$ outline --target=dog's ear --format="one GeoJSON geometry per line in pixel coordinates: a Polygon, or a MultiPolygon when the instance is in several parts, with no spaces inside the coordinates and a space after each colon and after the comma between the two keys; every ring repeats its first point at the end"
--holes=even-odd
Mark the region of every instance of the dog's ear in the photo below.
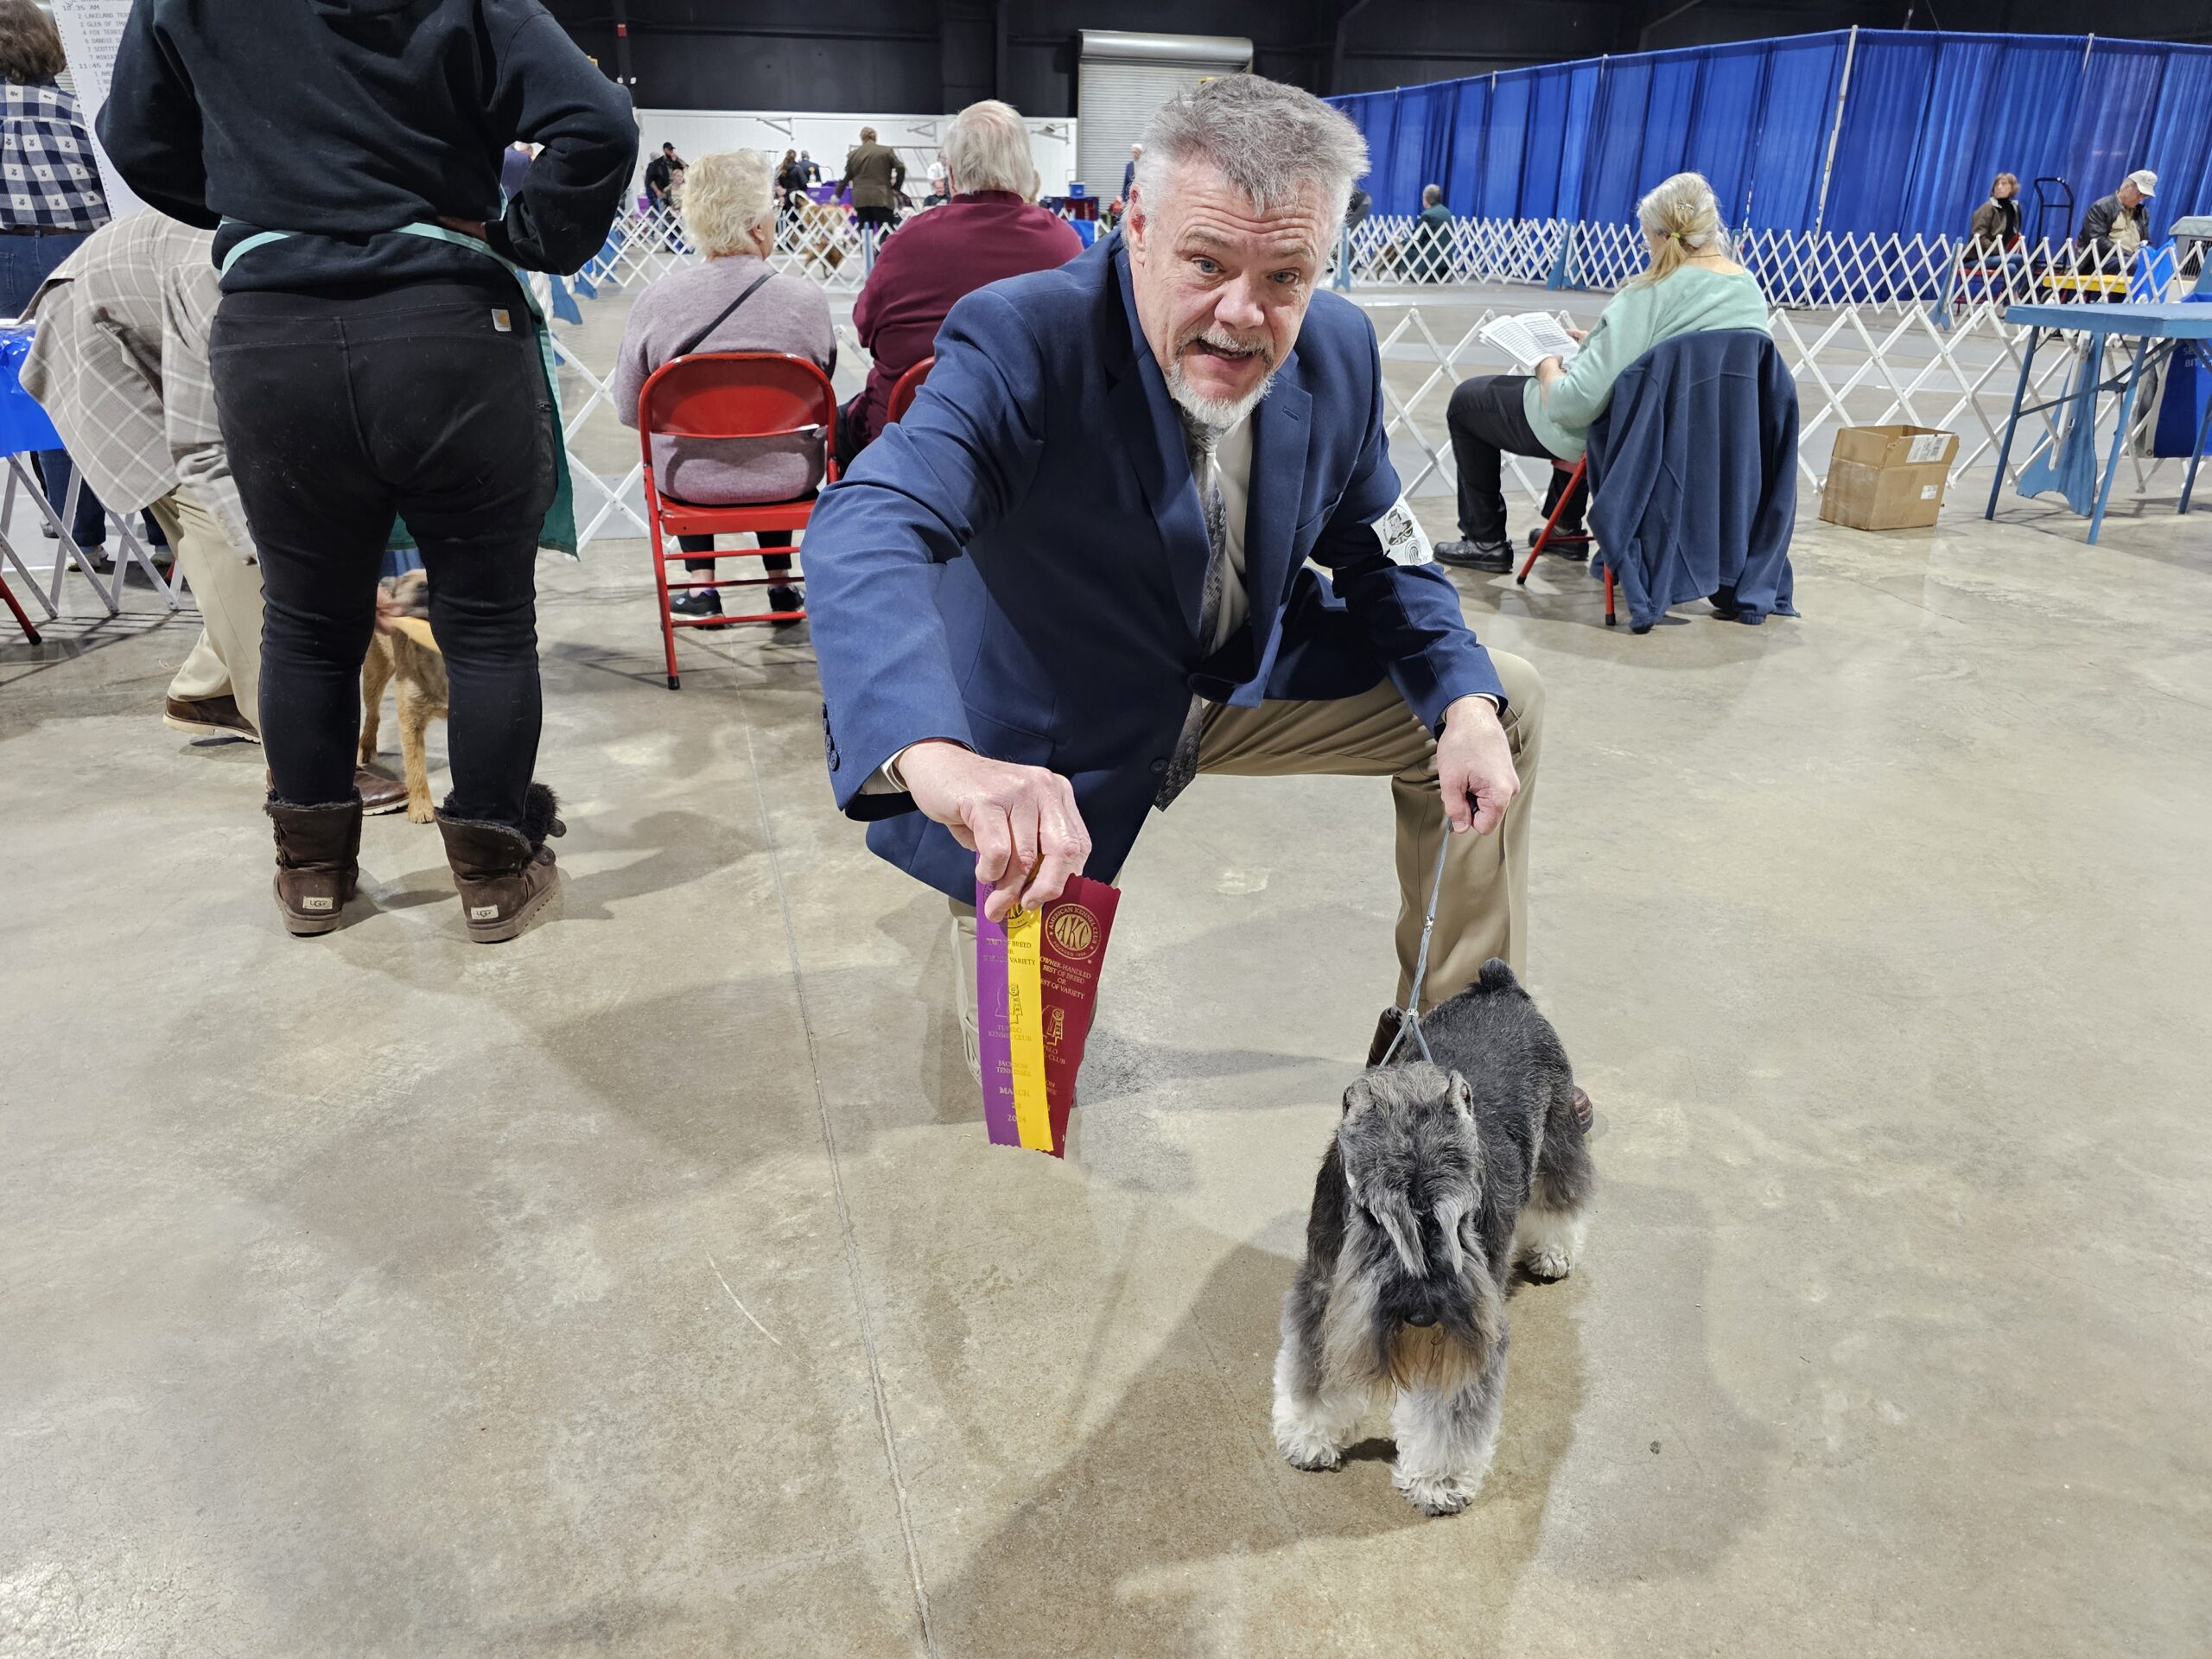
{"type": "Polygon", "coordinates": [[[1516,991],[1521,988],[1510,966],[1503,959],[1493,957],[1484,962],[1478,973],[1477,982],[1478,988],[1486,993],[1516,991]]]}
{"type": "Polygon", "coordinates": [[[1472,1094],[1471,1086],[1461,1073],[1455,1071],[1449,1074],[1448,1095],[1452,1107],[1463,1122],[1471,1122],[1472,1094]]]}
{"type": "Polygon", "coordinates": [[[1350,1120],[1374,1105],[1376,1096],[1372,1081],[1367,1074],[1363,1074],[1353,1081],[1344,1092],[1342,1102],[1342,1115],[1344,1119],[1350,1120]]]}

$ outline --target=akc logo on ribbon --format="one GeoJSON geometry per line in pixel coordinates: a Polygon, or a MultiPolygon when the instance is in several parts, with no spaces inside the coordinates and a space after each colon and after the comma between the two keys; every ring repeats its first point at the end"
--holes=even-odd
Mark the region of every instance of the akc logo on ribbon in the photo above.
{"type": "Polygon", "coordinates": [[[1053,907],[1047,925],[1051,942],[1067,957],[1078,961],[1089,959],[1097,949],[1102,931],[1096,916],[1079,904],[1064,903],[1053,907]]]}

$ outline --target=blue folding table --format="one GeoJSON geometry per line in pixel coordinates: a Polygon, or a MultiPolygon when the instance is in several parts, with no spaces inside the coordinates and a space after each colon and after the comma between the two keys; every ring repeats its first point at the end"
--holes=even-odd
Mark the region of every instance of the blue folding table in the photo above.
{"type": "MultiPolygon", "coordinates": [[[[2019,416],[2071,404],[2063,431],[2049,450],[2032,460],[2020,480],[2019,493],[2026,497],[2055,488],[2075,510],[2090,515],[2089,543],[2097,541],[2144,372],[2181,349],[2212,369],[2212,303],[2015,303],[2006,308],[2006,321],[2031,325],[2018,381],[1998,459],[1997,474],[1984,518],[1993,518],[2019,416]],[[2073,385],[2058,399],[2025,405],[2036,349],[2045,331],[2085,333],[2090,337],[2073,385]],[[2120,392],[2118,425],[2100,482],[2095,464],[2096,397],[2106,390],[2120,392]],[[2106,343],[2113,334],[2138,340],[2130,365],[2108,379],[2102,377],[2106,343]]],[[[2212,406],[2199,423],[2177,511],[2186,514],[2212,422],[2212,406]]]]}

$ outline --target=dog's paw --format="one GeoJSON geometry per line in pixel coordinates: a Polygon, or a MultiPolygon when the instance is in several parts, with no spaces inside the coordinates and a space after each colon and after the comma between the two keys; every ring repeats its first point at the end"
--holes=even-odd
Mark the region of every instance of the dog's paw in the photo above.
{"type": "Polygon", "coordinates": [[[1530,1209],[1523,1211],[1517,1223],[1515,1242],[1516,1262],[1523,1274],[1533,1281],[1550,1283],[1567,1277],[1580,1259],[1588,1222],[1585,1214],[1530,1209]]]}
{"type": "Polygon", "coordinates": [[[1292,1466],[1312,1473],[1334,1471],[1341,1467],[1343,1461],[1342,1448],[1325,1437],[1308,1431],[1288,1430],[1277,1427],[1276,1439],[1279,1448],[1292,1466]]]}
{"type": "Polygon", "coordinates": [[[1408,1501],[1427,1516],[1440,1516],[1459,1513],[1473,1500],[1479,1488],[1479,1482],[1452,1475],[1411,1475],[1398,1468],[1393,1468],[1393,1484],[1408,1501]]]}
{"type": "Polygon", "coordinates": [[[428,824],[436,822],[436,814],[434,804],[426,799],[418,803],[410,798],[407,808],[406,815],[410,822],[420,824],[428,824]]]}
{"type": "Polygon", "coordinates": [[[1521,1257],[1519,1265],[1528,1278],[1537,1282],[1550,1283],[1563,1280],[1571,1274],[1573,1265],[1573,1255],[1561,1245],[1554,1243],[1528,1251],[1521,1257]]]}

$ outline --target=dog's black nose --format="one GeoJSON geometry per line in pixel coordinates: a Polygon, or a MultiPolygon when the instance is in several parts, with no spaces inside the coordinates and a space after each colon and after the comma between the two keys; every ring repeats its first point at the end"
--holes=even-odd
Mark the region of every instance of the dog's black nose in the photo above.
{"type": "Polygon", "coordinates": [[[1408,1315],[1406,1324],[1417,1328],[1428,1328],[1433,1326],[1437,1322],[1434,1315],[1425,1313],[1408,1315]]]}

